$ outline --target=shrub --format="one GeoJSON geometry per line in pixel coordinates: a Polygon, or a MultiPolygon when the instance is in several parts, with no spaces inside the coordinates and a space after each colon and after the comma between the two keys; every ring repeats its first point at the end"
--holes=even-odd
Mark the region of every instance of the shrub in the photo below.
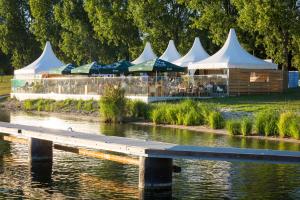
{"type": "Polygon", "coordinates": [[[298,116],[292,120],[289,128],[290,130],[290,134],[293,138],[298,139],[300,139],[300,116],[298,116]]]}
{"type": "Polygon", "coordinates": [[[168,106],[166,109],[166,121],[171,124],[173,124],[173,125],[178,123],[178,119],[179,115],[176,115],[180,112],[179,111],[177,106],[168,106]]]}
{"type": "Polygon", "coordinates": [[[247,118],[243,118],[241,121],[241,132],[243,136],[246,136],[251,134],[252,132],[253,123],[251,119],[247,118]]]}
{"type": "Polygon", "coordinates": [[[267,120],[265,124],[265,128],[264,133],[265,131],[265,136],[270,136],[274,135],[274,136],[278,135],[278,126],[277,126],[279,118],[279,113],[276,111],[269,111],[271,112],[267,112],[266,116],[267,114],[266,120],[267,120]]]}
{"type": "Polygon", "coordinates": [[[278,135],[278,127],[277,125],[279,117],[279,113],[276,111],[269,111],[271,110],[267,111],[259,112],[255,117],[255,131],[260,135],[270,136],[271,135],[278,135]]]}
{"type": "Polygon", "coordinates": [[[207,104],[199,103],[198,106],[200,109],[200,111],[202,115],[203,119],[203,123],[209,125],[209,116],[212,111],[215,111],[215,107],[214,109],[211,105],[207,104]]]}
{"type": "Polygon", "coordinates": [[[226,123],[226,128],[228,132],[232,135],[239,135],[243,134],[241,132],[241,122],[237,120],[228,120],[226,123]]]}
{"type": "Polygon", "coordinates": [[[224,119],[221,113],[217,111],[214,111],[210,113],[209,116],[209,126],[214,129],[220,129],[224,128],[224,119]]]}
{"type": "Polygon", "coordinates": [[[151,116],[153,123],[158,124],[166,123],[165,114],[165,109],[163,107],[159,107],[159,108],[153,110],[151,114],[151,116]]]}
{"type": "Polygon", "coordinates": [[[23,106],[26,111],[34,110],[33,109],[33,101],[29,99],[27,101],[26,99],[23,103],[23,106]]]}
{"type": "Polygon", "coordinates": [[[37,99],[36,106],[37,111],[39,111],[39,112],[43,110],[44,108],[44,100],[43,99],[39,99],[38,101],[37,99]]]}
{"type": "Polygon", "coordinates": [[[125,107],[126,102],[125,97],[125,91],[119,86],[106,86],[105,88],[104,86],[104,91],[99,103],[100,105],[100,115],[102,119],[106,122],[120,122],[123,120],[125,107]]]}
{"type": "Polygon", "coordinates": [[[201,113],[196,111],[195,109],[191,109],[190,111],[186,113],[183,121],[183,124],[187,126],[195,125],[199,125],[202,124],[203,119],[201,113]]]}
{"type": "MultiPolygon", "coordinates": [[[[93,111],[93,105],[94,101],[92,100],[87,100],[89,101],[84,101],[83,108],[84,111],[89,112],[93,111]]],[[[78,103],[77,104],[78,106],[78,103]]]]}
{"type": "Polygon", "coordinates": [[[76,109],[77,111],[81,111],[82,107],[83,107],[84,101],[80,99],[80,100],[77,101],[76,109]]]}
{"type": "Polygon", "coordinates": [[[127,116],[135,118],[142,118],[146,119],[149,118],[150,106],[146,103],[142,101],[138,100],[133,100],[127,99],[126,102],[126,110],[127,116]]]}
{"type": "Polygon", "coordinates": [[[278,124],[279,133],[280,137],[292,137],[298,139],[300,138],[300,115],[299,117],[296,113],[290,112],[285,112],[280,115],[280,118],[278,124]]]}

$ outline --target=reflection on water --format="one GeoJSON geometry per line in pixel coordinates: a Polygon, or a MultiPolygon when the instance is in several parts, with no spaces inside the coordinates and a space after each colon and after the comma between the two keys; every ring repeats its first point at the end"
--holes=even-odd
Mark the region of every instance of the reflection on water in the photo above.
{"type": "MultiPolygon", "coordinates": [[[[54,150],[54,161],[52,166],[30,165],[27,159],[28,149],[26,145],[16,144],[0,141],[0,199],[4,198],[67,199],[153,199],[159,197],[163,199],[280,199],[300,199],[300,165],[288,165],[249,163],[235,163],[216,161],[182,160],[176,160],[175,164],[182,167],[182,172],[174,175],[174,182],[172,193],[160,191],[161,193],[138,190],[138,166],[124,165],[113,162],[89,158],[65,152],[54,150]]],[[[58,117],[50,117],[20,113],[6,114],[0,111],[0,120],[15,123],[62,129],[72,128],[72,130],[92,133],[154,140],[191,145],[220,146],[229,146],[247,148],[263,148],[300,151],[300,144],[231,137],[222,135],[202,134],[184,130],[172,129],[157,127],[148,127],[133,125],[105,125],[94,122],[58,117]]]]}

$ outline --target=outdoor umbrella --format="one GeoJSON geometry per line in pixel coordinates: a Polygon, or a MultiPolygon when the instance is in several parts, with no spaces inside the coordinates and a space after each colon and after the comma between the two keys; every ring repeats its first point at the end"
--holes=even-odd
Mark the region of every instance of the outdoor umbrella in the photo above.
{"type": "Polygon", "coordinates": [[[75,65],[71,64],[69,64],[59,67],[53,69],[49,71],[49,74],[71,74],[71,70],[75,68],[75,65]]]}
{"type": "Polygon", "coordinates": [[[99,73],[102,74],[115,74],[128,73],[128,68],[133,65],[133,63],[132,65],[129,61],[123,60],[107,65],[101,66],[99,68],[99,73]]]}
{"type": "Polygon", "coordinates": [[[185,72],[186,70],[186,68],[177,66],[177,65],[171,63],[164,60],[158,59],[152,59],[154,60],[147,61],[133,66],[129,67],[129,72],[185,72]]]}
{"type": "Polygon", "coordinates": [[[98,62],[94,62],[87,64],[73,69],[71,70],[71,74],[98,74],[99,72],[99,67],[97,63],[98,62]]]}

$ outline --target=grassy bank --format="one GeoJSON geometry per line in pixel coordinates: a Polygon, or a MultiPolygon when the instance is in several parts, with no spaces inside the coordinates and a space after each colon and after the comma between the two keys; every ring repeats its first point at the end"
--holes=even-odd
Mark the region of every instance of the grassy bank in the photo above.
{"type": "Polygon", "coordinates": [[[138,101],[129,100],[125,98],[124,93],[120,88],[109,88],[103,97],[98,101],[93,101],[73,100],[69,99],[62,101],[57,101],[41,99],[35,100],[28,100],[17,103],[22,110],[29,111],[67,112],[98,115],[102,121],[110,122],[133,121],[139,120],[147,122],[151,121],[155,124],[175,125],[186,126],[200,126],[212,129],[226,129],[229,134],[234,135],[253,136],[282,137],[300,139],[300,89],[294,89],[282,94],[258,95],[222,98],[196,101],[188,100],[177,102],[158,103],[148,104],[138,101]],[[238,117],[231,113],[241,113],[238,117]]]}
{"type": "Polygon", "coordinates": [[[6,95],[10,94],[11,88],[11,79],[14,77],[10,76],[0,76],[0,96],[5,95],[6,95]]]}
{"type": "Polygon", "coordinates": [[[220,109],[224,109],[233,111],[238,112],[249,112],[256,113],[265,110],[273,109],[278,110],[293,111],[300,112],[300,88],[295,89],[290,89],[283,93],[268,94],[260,95],[246,95],[238,97],[232,97],[218,98],[202,100],[200,101],[216,106],[220,109]]]}

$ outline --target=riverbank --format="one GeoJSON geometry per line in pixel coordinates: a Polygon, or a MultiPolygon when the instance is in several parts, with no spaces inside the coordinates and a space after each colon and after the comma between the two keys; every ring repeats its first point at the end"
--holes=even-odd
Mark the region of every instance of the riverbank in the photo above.
{"type": "MultiPolygon", "coordinates": [[[[230,108],[221,108],[216,105],[201,102],[187,101],[167,103],[159,103],[148,105],[144,103],[128,101],[126,103],[123,115],[123,122],[147,126],[157,126],[180,129],[217,134],[228,135],[233,135],[237,137],[242,137],[292,142],[299,143],[299,128],[298,121],[293,120],[293,123],[288,124],[293,117],[299,120],[299,116],[290,114],[289,112],[283,112],[275,111],[255,113],[251,112],[231,110],[230,108]],[[280,118],[285,119],[281,128],[285,133],[285,129],[289,131],[288,134],[280,134],[280,118]],[[243,119],[251,119],[245,126],[243,123],[243,119]],[[248,130],[244,133],[242,129],[246,127],[248,130]]],[[[6,101],[0,101],[0,108],[9,111],[24,111],[35,114],[44,115],[49,115],[63,117],[71,117],[76,120],[80,120],[84,117],[88,121],[98,122],[105,121],[100,119],[100,106],[98,101],[67,100],[63,101],[43,100],[44,99],[32,100],[27,100],[23,102],[8,98],[6,101]]]]}
{"type": "MultiPolygon", "coordinates": [[[[133,121],[131,120],[127,120],[127,124],[128,123],[140,126],[146,126],[159,127],[177,129],[192,131],[199,134],[204,133],[208,133],[220,135],[226,135],[230,136],[228,130],[224,129],[213,129],[207,126],[202,125],[200,126],[188,126],[182,125],[160,124],[156,124],[150,121],[140,120],[133,121]]],[[[56,112],[36,111],[22,111],[33,115],[48,116],[58,117],[60,118],[76,120],[81,120],[84,118],[85,121],[96,122],[101,122],[100,118],[98,113],[86,113],[70,112],[72,111],[66,112],[56,112]]],[[[271,136],[249,135],[245,136],[241,135],[236,135],[231,137],[244,138],[248,138],[262,140],[276,141],[280,141],[298,144],[300,144],[300,140],[295,139],[291,138],[283,138],[271,136]]],[[[8,109],[14,107],[11,105],[16,105],[13,99],[5,102],[5,111],[15,112],[19,112],[23,109],[16,109],[21,107],[20,103],[19,101],[18,106],[13,109],[8,109]]],[[[4,102],[0,103],[2,106],[4,102]]]]}

